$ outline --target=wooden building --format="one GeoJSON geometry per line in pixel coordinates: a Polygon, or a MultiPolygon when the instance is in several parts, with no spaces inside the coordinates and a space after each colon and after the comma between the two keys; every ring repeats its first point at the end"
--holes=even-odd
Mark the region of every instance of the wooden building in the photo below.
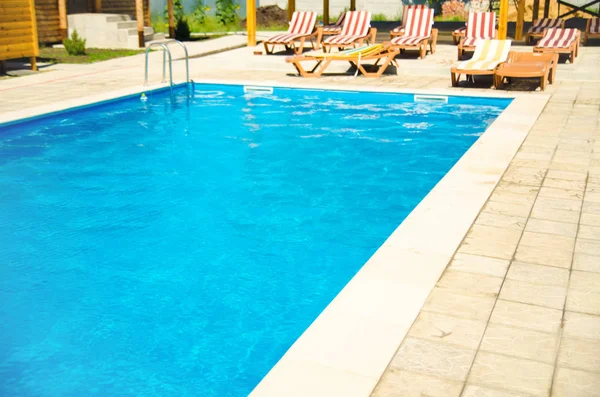
{"type": "Polygon", "coordinates": [[[33,0],[0,0],[0,69],[4,69],[4,61],[8,59],[21,58],[27,57],[31,58],[31,64],[32,70],[37,70],[36,62],[36,58],[39,54],[35,11],[33,3],[33,0]]]}
{"type": "MultiPolygon", "coordinates": [[[[67,27],[66,14],[91,13],[122,14],[129,15],[133,20],[137,20],[136,0],[34,0],[37,19],[38,37],[40,44],[49,44],[61,42],[65,38],[67,27]],[[63,21],[61,24],[61,11],[64,11],[63,21]]],[[[142,0],[141,4],[143,8],[143,26],[151,26],[150,15],[150,0],[142,0]]]]}

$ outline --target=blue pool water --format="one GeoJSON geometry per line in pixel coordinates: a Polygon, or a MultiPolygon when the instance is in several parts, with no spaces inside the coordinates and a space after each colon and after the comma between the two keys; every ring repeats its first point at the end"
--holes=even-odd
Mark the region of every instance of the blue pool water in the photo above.
{"type": "Polygon", "coordinates": [[[245,95],[239,86],[196,86],[191,100],[184,89],[149,94],[147,103],[137,97],[0,127],[0,396],[246,396],[391,233],[508,104],[508,100],[451,98],[448,104],[413,103],[413,95],[312,91],[276,89],[273,95],[245,95]]]}

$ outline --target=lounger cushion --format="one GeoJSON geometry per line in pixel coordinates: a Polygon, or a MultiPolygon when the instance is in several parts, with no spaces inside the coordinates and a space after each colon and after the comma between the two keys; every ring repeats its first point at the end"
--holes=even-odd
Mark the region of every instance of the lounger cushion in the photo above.
{"type": "Polygon", "coordinates": [[[341,33],[341,26],[335,25],[326,25],[328,26],[323,26],[323,32],[328,33],[341,33]]]}
{"type": "Polygon", "coordinates": [[[338,35],[330,36],[323,40],[323,44],[346,45],[352,44],[358,40],[366,37],[369,33],[370,25],[371,13],[367,11],[348,11],[346,15],[341,33],[338,35]]]}
{"type": "Polygon", "coordinates": [[[277,35],[272,37],[265,42],[275,44],[285,44],[290,43],[297,39],[310,35],[314,30],[317,16],[317,12],[294,12],[287,33],[277,35]]]}
{"type": "Polygon", "coordinates": [[[495,12],[470,12],[468,16],[467,27],[465,35],[466,39],[467,38],[493,39],[495,36],[495,12]]]}
{"type": "Polygon", "coordinates": [[[507,60],[511,45],[511,40],[486,40],[478,39],[476,46],[475,52],[470,60],[457,63],[456,69],[461,70],[491,70],[495,69],[497,65],[507,60]]]}
{"type": "Polygon", "coordinates": [[[472,38],[464,38],[462,44],[463,47],[474,47],[479,39],[474,37],[472,38]]]}
{"type": "Polygon", "coordinates": [[[538,43],[536,47],[549,48],[569,48],[578,37],[578,29],[548,29],[541,40],[538,43]]]}
{"type": "Polygon", "coordinates": [[[397,37],[391,40],[391,43],[397,45],[415,45],[421,42],[421,41],[429,39],[429,36],[405,36],[407,35],[403,36],[397,37]]]}
{"type": "Polygon", "coordinates": [[[528,29],[528,33],[543,33],[546,29],[551,28],[556,28],[561,27],[563,23],[561,19],[554,19],[544,18],[535,20],[532,26],[528,29]]]}
{"type": "Polygon", "coordinates": [[[600,18],[596,17],[591,19],[588,32],[592,34],[600,34],[600,18]]]}

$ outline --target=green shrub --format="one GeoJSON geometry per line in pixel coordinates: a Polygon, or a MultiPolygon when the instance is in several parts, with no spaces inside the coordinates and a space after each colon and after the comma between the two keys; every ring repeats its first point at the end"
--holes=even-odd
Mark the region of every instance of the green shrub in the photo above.
{"type": "Polygon", "coordinates": [[[76,30],[74,30],[70,38],[65,39],[63,42],[64,47],[69,55],[85,55],[85,46],[86,40],[79,37],[79,36],[76,30]]]}
{"type": "Polygon", "coordinates": [[[190,30],[189,25],[187,21],[187,18],[183,17],[180,19],[178,19],[176,24],[175,31],[175,38],[176,40],[185,41],[190,39],[190,30]]]}
{"type": "Polygon", "coordinates": [[[210,12],[210,7],[204,4],[204,0],[197,0],[196,7],[193,12],[192,15],[193,20],[199,24],[200,25],[204,25],[207,19],[207,14],[209,10],[210,12]]]}
{"type": "Polygon", "coordinates": [[[234,25],[237,21],[238,17],[237,12],[240,8],[240,6],[236,4],[234,0],[216,0],[216,16],[219,23],[224,26],[229,26],[234,25]]]}
{"type": "MultiPolygon", "coordinates": [[[[173,10],[174,18],[177,22],[178,21],[184,18],[184,9],[181,0],[174,0],[173,5],[173,10]]],[[[168,22],[168,7],[166,4],[164,11],[164,17],[168,22]]]]}
{"type": "Polygon", "coordinates": [[[387,18],[385,14],[381,13],[376,13],[378,14],[372,14],[372,16],[371,20],[374,21],[378,22],[383,21],[387,21],[387,18]]]}

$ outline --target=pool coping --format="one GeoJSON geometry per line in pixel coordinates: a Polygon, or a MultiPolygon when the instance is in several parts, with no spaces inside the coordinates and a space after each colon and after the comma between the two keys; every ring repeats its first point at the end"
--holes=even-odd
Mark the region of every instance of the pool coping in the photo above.
{"type": "MultiPolygon", "coordinates": [[[[294,84],[271,81],[254,81],[215,79],[201,79],[195,83],[246,85],[304,89],[383,92],[498,98],[513,98],[512,102],[389,237],[353,278],[296,341],[251,393],[251,397],[335,396],[354,397],[369,397],[464,237],[551,96],[541,93],[524,93],[460,91],[453,89],[406,89],[376,86],[371,87],[355,86],[348,82],[338,83],[305,82],[294,84]]],[[[125,97],[168,88],[167,84],[156,84],[151,86],[139,86],[0,114],[0,126],[27,119],[32,119],[74,108],[80,108],[125,97]]]]}

